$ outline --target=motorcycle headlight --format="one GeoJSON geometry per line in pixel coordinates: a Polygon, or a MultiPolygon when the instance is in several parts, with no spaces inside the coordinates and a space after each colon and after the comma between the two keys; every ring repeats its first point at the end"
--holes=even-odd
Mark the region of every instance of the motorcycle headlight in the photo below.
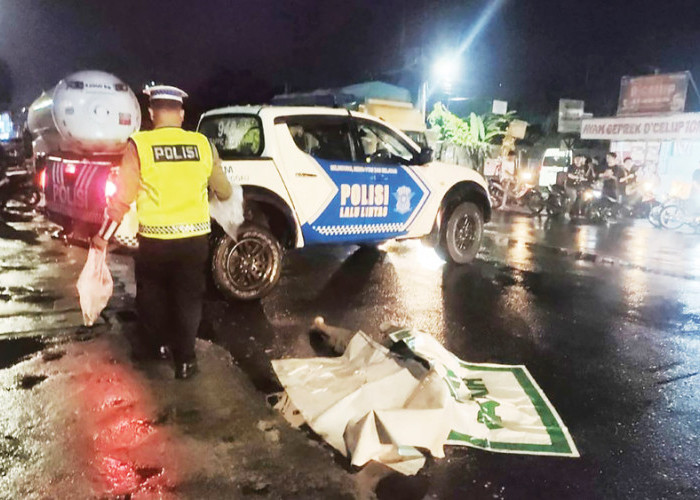
{"type": "Polygon", "coordinates": [[[583,194],[583,199],[587,201],[592,199],[593,197],[593,191],[589,190],[586,190],[583,194]]]}
{"type": "Polygon", "coordinates": [[[600,190],[593,190],[592,192],[592,196],[596,198],[601,198],[602,196],[602,191],[600,190]]]}
{"type": "Polygon", "coordinates": [[[520,176],[521,180],[526,181],[526,182],[532,180],[532,172],[528,171],[524,171],[520,173],[520,176]]]}
{"type": "Polygon", "coordinates": [[[653,190],[654,186],[652,182],[650,181],[646,181],[643,185],[643,190],[649,192],[650,192],[653,190]]]}

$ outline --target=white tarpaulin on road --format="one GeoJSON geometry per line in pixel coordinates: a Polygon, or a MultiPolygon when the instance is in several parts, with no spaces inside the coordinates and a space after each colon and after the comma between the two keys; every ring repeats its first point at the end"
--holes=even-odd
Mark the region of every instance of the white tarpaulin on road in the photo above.
{"type": "Polygon", "coordinates": [[[443,445],[448,444],[469,446],[505,453],[520,453],[577,457],[578,453],[569,433],[554,409],[524,366],[467,363],[460,360],[425,333],[405,330],[391,334],[393,342],[403,342],[414,354],[429,363],[429,371],[419,362],[394,353],[359,331],[351,340],[342,356],[333,358],[287,359],[272,361],[273,368],[286,391],[283,414],[289,417],[290,422],[298,424],[299,416],[334,448],[350,458],[353,465],[362,466],[370,460],[379,461],[405,474],[414,474],[423,466],[425,459],[417,448],[427,449],[435,457],[444,457],[443,445]]]}

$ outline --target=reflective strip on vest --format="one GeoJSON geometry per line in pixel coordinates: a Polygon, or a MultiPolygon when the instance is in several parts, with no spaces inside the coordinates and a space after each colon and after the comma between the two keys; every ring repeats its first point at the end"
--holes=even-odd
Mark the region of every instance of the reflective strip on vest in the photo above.
{"type": "Polygon", "coordinates": [[[208,233],[211,231],[210,222],[204,222],[206,223],[190,224],[184,224],[165,226],[151,226],[139,225],[139,233],[144,236],[165,235],[171,235],[194,236],[208,233]]]}

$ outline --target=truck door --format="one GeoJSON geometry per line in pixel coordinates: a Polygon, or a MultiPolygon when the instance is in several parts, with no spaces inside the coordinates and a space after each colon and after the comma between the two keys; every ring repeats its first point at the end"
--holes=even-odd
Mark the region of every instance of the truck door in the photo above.
{"type": "Polygon", "coordinates": [[[355,134],[360,163],[368,173],[369,183],[375,190],[380,189],[384,210],[375,212],[366,222],[378,228],[377,235],[381,239],[396,237],[406,234],[415,218],[424,206],[430,193],[429,189],[421,178],[421,170],[429,167],[415,165],[417,152],[412,149],[404,139],[390,128],[374,121],[360,118],[353,118],[353,130],[355,134]]]}
{"type": "Polygon", "coordinates": [[[351,130],[349,115],[298,115],[276,120],[276,137],[286,172],[286,182],[302,227],[302,232],[306,244],[363,241],[367,239],[362,227],[362,220],[345,210],[349,203],[352,185],[369,185],[369,174],[357,168],[357,153],[351,130]]]}

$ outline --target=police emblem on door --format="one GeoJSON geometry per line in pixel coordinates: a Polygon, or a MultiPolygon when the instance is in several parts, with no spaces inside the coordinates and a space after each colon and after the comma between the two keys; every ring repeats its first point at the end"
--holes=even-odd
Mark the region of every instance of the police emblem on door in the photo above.
{"type": "Polygon", "coordinates": [[[339,162],[316,159],[336,187],[333,197],[327,200],[316,216],[306,222],[302,227],[305,244],[317,243],[381,241],[406,234],[414,218],[425,204],[430,194],[428,187],[411,169],[403,166],[365,165],[352,162],[339,162]]]}
{"type": "Polygon", "coordinates": [[[400,186],[394,194],[396,201],[395,212],[403,215],[409,213],[411,210],[411,201],[414,195],[413,191],[407,186],[400,186]]]}

